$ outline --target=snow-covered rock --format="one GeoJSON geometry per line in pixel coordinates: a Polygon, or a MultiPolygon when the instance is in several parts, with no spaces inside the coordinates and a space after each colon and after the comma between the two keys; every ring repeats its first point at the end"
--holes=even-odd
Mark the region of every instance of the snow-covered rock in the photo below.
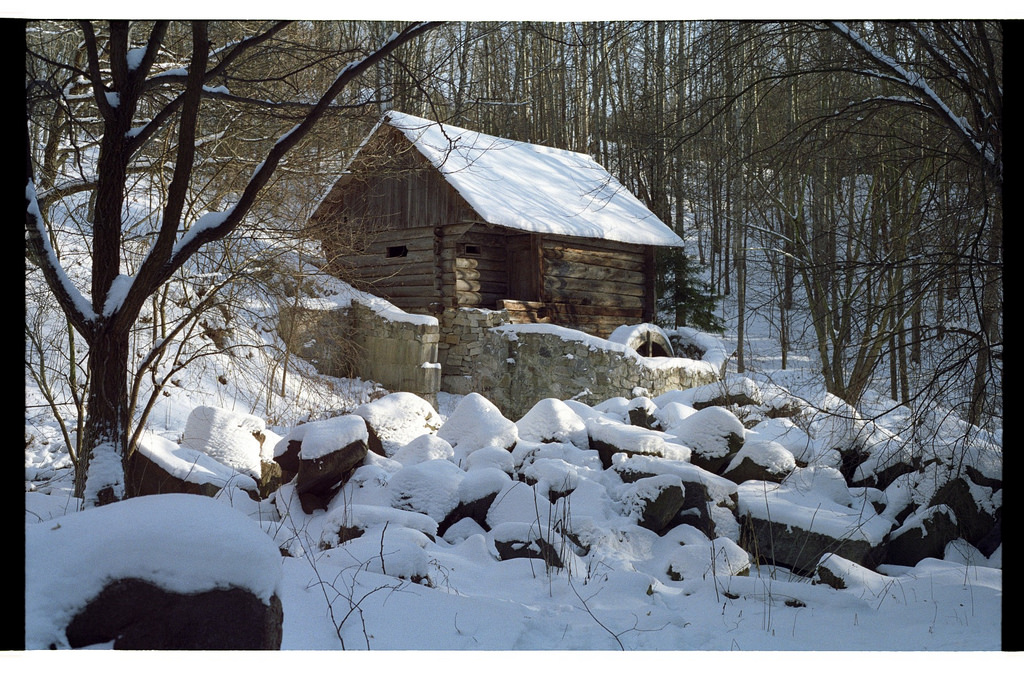
{"type": "Polygon", "coordinates": [[[150,432],[142,432],[136,452],[130,459],[126,472],[126,481],[135,496],[171,493],[199,494],[212,497],[228,487],[235,486],[253,495],[257,494],[257,484],[251,475],[225,465],[199,450],[179,446],[173,442],[150,432]]]}
{"type": "Polygon", "coordinates": [[[612,456],[620,453],[656,456],[663,456],[667,434],[628,424],[604,420],[591,420],[586,423],[591,447],[597,450],[604,468],[610,468],[612,456]]]}
{"type": "Polygon", "coordinates": [[[689,543],[678,547],[670,554],[667,570],[668,577],[673,581],[704,580],[714,577],[743,576],[747,575],[752,563],[750,555],[731,539],[721,537],[713,540],[704,539],[702,543],[689,543]]]}
{"type": "Polygon", "coordinates": [[[333,548],[344,542],[362,535],[369,529],[386,525],[404,527],[417,530],[428,536],[436,536],[439,524],[430,517],[421,513],[408,511],[386,506],[359,504],[347,504],[328,512],[322,524],[320,542],[321,548],[333,548]]]}
{"type": "Polygon", "coordinates": [[[891,531],[892,523],[876,513],[872,505],[865,500],[860,506],[843,505],[818,494],[808,492],[802,487],[763,481],[747,481],[738,487],[738,513],[747,523],[748,528],[740,544],[749,551],[779,565],[788,567],[798,573],[811,573],[823,553],[831,552],[858,563],[872,565],[877,554],[876,549],[891,531]]]}
{"type": "Polygon", "coordinates": [[[722,476],[739,484],[749,480],[767,480],[780,483],[788,474],[796,469],[796,462],[792,454],[784,446],[769,440],[751,440],[747,439],[722,472],[722,476]]]}
{"type": "Polygon", "coordinates": [[[433,459],[452,460],[455,455],[454,450],[448,442],[434,434],[422,434],[397,449],[393,454],[391,458],[405,466],[408,466],[433,459]]]}
{"type": "Polygon", "coordinates": [[[641,526],[658,533],[670,527],[684,505],[685,489],[680,479],[673,475],[657,475],[639,479],[622,487],[618,495],[627,515],[641,526]]]}
{"type": "Polygon", "coordinates": [[[742,446],[745,439],[745,429],[737,417],[727,409],[717,406],[710,406],[697,412],[681,421],[679,425],[665,432],[672,438],[691,449],[691,462],[700,466],[714,473],[720,473],[728,464],[731,458],[742,446]]]}
{"type": "Polygon", "coordinates": [[[369,431],[369,446],[374,452],[387,456],[393,455],[398,449],[425,434],[437,432],[442,423],[441,418],[430,403],[417,395],[406,392],[395,392],[359,406],[351,413],[364,419],[369,431]]]}
{"type": "Polygon", "coordinates": [[[224,465],[259,479],[262,473],[260,461],[264,454],[270,456],[274,444],[265,445],[267,426],[265,420],[252,415],[210,406],[199,406],[192,410],[185,425],[182,446],[203,452],[224,465]]]}
{"type": "Polygon", "coordinates": [[[464,466],[467,471],[471,471],[481,468],[495,468],[500,470],[511,477],[515,470],[515,458],[511,452],[503,448],[492,446],[483,448],[479,449],[469,454],[465,460],[464,466]]]}
{"type": "Polygon", "coordinates": [[[554,398],[546,398],[538,402],[520,419],[516,422],[519,437],[524,440],[540,442],[568,442],[584,449],[588,443],[586,422],[562,401],[554,398]]]}
{"type": "Polygon", "coordinates": [[[666,431],[680,425],[684,419],[694,414],[698,411],[690,405],[675,401],[667,401],[654,412],[654,418],[661,430],[666,431]]]}
{"type": "Polygon", "coordinates": [[[275,449],[275,458],[288,476],[294,468],[296,488],[304,511],[309,514],[318,509],[326,509],[331,499],[351,472],[365,461],[368,451],[368,433],[364,419],[355,415],[344,415],[324,420],[309,422],[296,426],[284,437],[275,449]]]}
{"type": "Polygon", "coordinates": [[[25,601],[26,606],[25,649],[65,648],[114,641],[114,647],[164,649],[243,649],[257,649],[264,640],[272,641],[274,610],[276,604],[277,645],[280,645],[281,603],[274,603],[283,574],[280,554],[273,540],[250,518],[226,504],[207,497],[179,494],[169,494],[133,498],[28,526],[25,530],[25,601]],[[236,614],[228,623],[198,611],[201,602],[175,603],[177,595],[194,596],[220,590],[241,591],[241,609],[233,606],[238,595],[215,597],[223,613],[229,603],[236,614]],[[121,618],[90,614],[89,624],[75,621],[102,594],[111,606],[129,610],[121,618]],[[117,582],[124,582],[137,595],[156,596],[145,600],[118,595],[117,582]],[[199,616],[200,622],[171,612],[176,605],[199,616]],[[251,598],[250,614],[239,613],[251,598]]]}
{"type": "Polygon", "coordinates": [[[433,459],[410,466],[406,466],[392,475],[388,483],[392,496],[392,506],[405,510],[423,513],[439,523],[459,504],[459,487],[466,473],[450,461],[439,459],[433,459]]]}
{"type": "Polygon", "coordinates": [[[473,452],[484,447],[494,446],[506,449],[512,449],[518,437],[518,429],[515,423],[504,417],[495,405],[478,393],[471,393],[459,401],[455,409],[437,432],[438,436],[450,443],[461,460],[473,452]]]}

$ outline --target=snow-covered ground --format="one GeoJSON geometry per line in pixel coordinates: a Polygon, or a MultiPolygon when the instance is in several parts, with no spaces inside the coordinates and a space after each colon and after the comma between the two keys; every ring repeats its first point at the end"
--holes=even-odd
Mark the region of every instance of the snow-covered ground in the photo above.
{"type": "MultiPolygon", "coordinates": [[[[611,401],[595,408],[555,401],[517,429],[481,398],[444,395],[427,439],[404,432],[397,421],[391,434],[401,442],[390,457],[372,456],[327,510],[305,515],[288,485],[269,502],[257,503],[238,492],[226,492],[217,500],[157,497],[75,514],[69,460],[46,416],[26,410],[26,486],[26,639],[33,648],[60,636],[58,625],[76,599],[101,586],[104,576],[166,571],[170,560],[193,577],[165,580],[185,591],[231,580],[267,593],[266,577],[282,574],[276,590],[284,605],[283,649],[500,650],[895,651],[999,650],[1001,641],[1002,574],[999,550],[990,561],[971,548],[950,549],[945,560],[928,559],[913,568],[891,566],[840,591],[779,568],[751,565],[747,576],[736,576],[728,561],[747,556],[735,553],[737,535],[725,532],[715,543],[686,525],[661,536],[637,526],[629,508],[636,494],[602,466],[573,422],[598,418],[607,425],[624,416],[623,402],[611,401]],[[548,570],[536,559],[497,560],[494,539],[534,536],[561,516],[594,546],[584,555],[563,546],[567,567],[548,570]],[[503,498],[489,512],[490,534],[469,520],[452,526],[441,539],[423,536],[459,501],[468,501],[494,490],[503,498]],[[332,523],[357,520],[368,526],[363,536],[329,549],[320,544],[332,523]],[[195,511],[212,521],[225,512],[250,519],[255,530],[228,530],[234,536],[217,538],[195,511]],[[69,565],[52,536],[57,524],[74,531],[82,566],[69,565]],[[576,488],[543,516],[536,512],[536,488],[576,488]],[[234,560],[218,557],[232,552],[237,540],[239,550],[259,551],[276,542],[290,557],[234,560]],[[207,545],[186,557],[165,546],[176,541],[207,545]],[[513,482],[505,473],[511,465],[533,477],[537,485],[513,482]],[[687,575],[679,582],[665,575],[669,567],[687,575]],[[105,544],[129,545],[135,558],[105,544]],[[40,582],[58,582],[60,589],[40,590],[40,582]],[[184,517],[168,521],[169,511],[184,517]]],[[[155,434],[175,447],[185,434],[189,413],[203,401],[225,407],[224,386],[210,376],[194,375],[201,387],[164,397],[153,417],[155,434]]],[[[371,384],[351,380],[344,384],[350,410],[370,400],[371,384]]],[[[255,409],[266,394],[240,392],[234,379],[233,408],[243,414],[255,409]]],[[[664,416],[690,416],[684,393],[661,402],[664,416]]],[[[752,354],[770,355],[770,338],[750,330],[752,354]]],[[[774,372],[776,382],[814,384],[805,370],[788,375],[774,372]]],[[[28,402],[39,401],[27,383],[28,402]]]]}
{"type": "MultiPolygon", "coordinates": [[[[621,650],[696,651],[666,659],[689,662],[680,670],[732,668],[790,674],[806,662],[827,673],[920,670],[923,661],[943,675],[1002,666],[1010,657],[972,652],[1000,650],[1002,627],[1002,550],[986,558],[970,545],[954,544],[943,559],[928,559],[912,567],[882,566],[877,573],[848,567],[848,589],[838,590],[780,568],[758,565],[738,545],[738,525],[721,515],[715,540],[684,524],[662,536],[637,525],[636,510],[644,498],[691,472],[688,448],[672,435],[685,430],[695,393],[679,392],[650,401],[666,432],[640,435],[626,427],[625,397],[590,407],[574,402],[542,402],[533,415],[512,423],[480,397],[440,394],[438,411],[408,418],[411,400],[388,415],[379,386],[359,380],[326,378],[293,358],[284,378],[280,354],[248,347],[280,343],[265,321],[242,317],[229,325],[241,350],[198,356],[167,385],[149,417],[147,445],[176,453],[180,463],[204,463],[213,475],[258,467],[258,459],[224,455],[213,465],[192,450],[189,416],[207,405],[263,420],[274,444],[301,422],[360,413],[388,432],[387,455],[371,455],[326,510],[305,514],[290,484],[266,501],[254,502],[234,483],[215,499],[165,495],[79,512],[72,496],[72,467],[56,426],[35,383],[26,378],[26,641],[31,649],[61,644],[62,625],[80,601],[112,576],[140,575],[182,592],[231,582],[265,598],[273,588],[284,606],[283,650],[457,651],[398,656],[397,670],[447,675],[454,671],[632,671],[650,655],[543,653],[509,657],[472,650],[621,650]],[[648,446],[662,456],[656,476],[627,485],[588,448],[587,431],[648,446]],[[566,566],[547,569],[539,559],[497,559],[495,542],[549,537],[566,566]],[[469,519],[454,524],[441,536],[431,535],[452,508],[496,491],[500,497],[487,512],[488,531],[469,519]],[[591,547],[576,549],[552,526],[569,524],[591,547]],[[364,535],[338,544],[339,525],[358,525],[364,535]],[[537,496],[570,489],[572,493],[549,505],[537,496]],[[785,659],[758,651],[801,651],[785,659]],[[511,480],[513,469],[533,484],[511,480]]],[[[821,474],[796,473],[783,489],[838,516],[868,497],[836,479],[833,447],[852,434],[884,446],[884,434],[903,431],[909,413],[875,392],[864,402],[864,424],[854,431],[842,405],[829,402],[808,351],[794,348],[788,371],[780,370],[778,342],[762,315],[748,313],[746,354],[751,378],[766,398],[787,394],[818,408],[801,429],[774,423],[746,431],[775,442],[746,450],[789,469],[796,458],[821,474]]],[[[16,676],[53,664],[75,671],[106,663],[111,653],[25,652],[16,676]]],[[[961,428],[936,429],[932,447],[952,446],[961,428]]],[[[859,522],[871,540],[884,517],[859,522]]],[[[1001,446],[1001,431],[982,434],[987,445],[1001,446]]],[[[734,331],[721,337],[727,354],[735,349],[734,331]]],[[[265,670],[281,659],[260,656],[256,669],[265,670]]],[[[735,309],[725,301],[726,326],[735,326],[735,309]]],[[[272,316],[265,297],[248,305],[272,316]]],[[[343,420],[338,435],[351,431],[351,420],[343,420]]],[[[172,669],[147,663],[146,671],[172,669]]],[[[30,301],[27,318],[40,308],[30,301]]]]}

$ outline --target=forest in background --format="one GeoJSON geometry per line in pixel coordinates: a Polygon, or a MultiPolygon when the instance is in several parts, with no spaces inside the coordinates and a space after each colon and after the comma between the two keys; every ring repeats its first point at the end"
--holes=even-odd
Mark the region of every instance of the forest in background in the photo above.
{"type": "MultiPolygon", "coordinates": [[[[295,293],[272,274],[273,258],[263,251],[256,266],[247,244],[254,234],[287,246],[383,112],[392,109],[511,139],[585,152],[593,156],[691,245],[686,253],[666,252],[659,263],[660,322],[715,327],[714,298],[725,294],[738,301],[736,370],[745,371],[744,316],[755,307],[773,318],[785,354],[793,332],[809,332],[828,391],[855,405],[869,386],[919,410],[939,401],[973,424],[994,429],[1002,426],[1002,23],[981,20],[828,23],[701,21],[583,22],[470,22],[407,26],[364,21],[264,22],[32,22],[26,25],[27,167],[39,208],[26,216],[41,221],[67,272],[89,259],[78,285],[98,309],[113,296],[119,276],[134,276],[131,313],[75,319],[76,301],[62,297],[63,284],[51,276],[40,293],[54,295],[70,321],[57,333],[26,316],[26,368],[54,403],[77,413],[81,435],[102,382],[95,360],[104,322],[125,334],[126,384],[103,387],[126,391],[134,414],[144,385],[174,378],[160,361],[187,361],[173,349],[191,333],[207,333],[217,348],[209,314],[229,313],[233,285],[264,286],[272,294],[295,293]],[[242,201],[250,208],[234,225],[178,258],[185,231],[207,231],[210,214],[229,214],[242,201]],[[747,267],[757,257],[774,275],[748,288],[747,267]],[[794,303],[811,309],[812,327],[790,327],[794,303]],[[168,264],[149,277],[147,266],[166,250],[168,264]]],[[[29,224],[26,251],[28,276],[47,274],[45,248],[29,224]]],[[[122,433],[98,430],[79,436],[69,450],[90,449],[122,433]]],[[[103,419],[133,418],[122,409],[103,419]]]]}

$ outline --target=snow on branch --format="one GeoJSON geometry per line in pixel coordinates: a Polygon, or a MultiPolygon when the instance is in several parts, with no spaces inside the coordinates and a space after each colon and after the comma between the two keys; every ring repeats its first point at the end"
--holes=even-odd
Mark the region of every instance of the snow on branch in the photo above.
{"type": "MultiPolygon", "coordinates": [[[[432,22],[404,28],[398,35],[390,36],[381,47],[363,57],[346,65],[328,88],[297,125],[277,140],[263,161],[259,163],[234,205],[226,211],[210,213],[201,217],[173,247],[170,258],[165,262],[161,276],[165,276],[178,268],[196,251],[206,243],[224,236],[236,227],[245,217],[256,202],[257,196],[267,183],[283,157],[303,138],[331,107],[331,103],[352,80],[381,60],[402,44],[434,26],[432,22]]],[[[226,63],[222,62],[217,68],[207,73],[207,79],[226,63]]],[[[273,33],[269,31],[261,35],[259,39],[266,39],[273,33]]],[[[228,60],[238,51],[237,47],[224,61],[228,60]]]]}
{"type": "Polygon", "coordinates": [[[921,95],[930,109],[939,114],[981,157],[987,168],[992,169],[998,177],[1002,178],[1002,169],[996,158],[991,143],[978,141],[980,134],[969,125],[964,117],[956,115],[941,97],[937,94],[924,77],[915,71],[905,68],[894,59],[872,46],[858,33],[841,21],[831,21],[831,26],[846,38],[853,45],[876,63],[882,66],[891,74],[887,79],[896,81],[921,95]]]}
{"type": "Polygon", "coordinates": [[[26,185],[25,195],[27,203],[26,211],[28,217],[26,226],[29,231],[27,235],[32,242],[33,248],[44,259],[40,263],[48,280],[58,293],[58,298],[62,297],[70,303],[73,312],[83,321],[92,322],[97,318],[89,300],[84,297],[62,267],[50,241],[37,200],[34,182],[30,178],[26,185]]]}
{"type": "Polygon", "coordinates": [[[174,246],[173,251],[172,258],[192,240],[206,231],[213,230],[223,225],[234,210],[234,206],[228,210],[216,212],[210,212],[199,217],[191,227],[174,246]]]}

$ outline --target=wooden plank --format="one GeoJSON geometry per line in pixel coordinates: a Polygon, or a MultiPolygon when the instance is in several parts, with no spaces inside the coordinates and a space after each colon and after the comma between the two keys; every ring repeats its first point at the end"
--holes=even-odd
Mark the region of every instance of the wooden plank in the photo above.
{"type": "Polygon", "coordinates": [[[506,264],[504,260],[499,261],[479,259],[471,259],[463,257],[447,258],[444,261],[449,264],[449,268],[480,270],[486,270],[498,273],[506,274],[507,268],[506,264]]]}
{"type": "Polygon", "coordinates": [[[568,313],[587,316],[630,317],[636,315],[636,309],[609,308],[584,304],[573,304],[553,302],[545,303],[520,300],[502,299],[502,306],[512,311],[527,310],[534,310],[542,308],[549,308],[564,314],[568,313]]]}
{"type": "Polygon", "coordinates": [[[387,257],[387,246],[382,246],[376,251],[364,254],[351,254],[337,257],[342,261],[356,267],[371,267],[377,265],[396,265],[402,263],[419,263],[428,262],[433,265],[434,258],[432,249],[411,247],[406,244],[396,244],[395,247],[407,247],[405,256],[397,256],[387,257]]]}
{"type": "Polygon", "coordinates": [[[583,304],[609,308],[643,309],[643,296],[628,296],[620,294],[603,293],[595,291],[573,290],[564,290],[550,289],[551,303],[583,304]]]}
{"type": "Polygon", "coordinates": [[[434,265],[432,258],[426,253],[411,252],[408,256],[387,258],[374,255],[340,258],[336,262],[338,266],[352,270],[381,271],[389,271],[393,272],[403,270],[413,271],[422,274],[429,274],[433,271],[434,265]]]}
{"type": "Polygon", "coordinates": [[[503,272],[484,270],[459,269],[455,272],[458,279],[467,280],[477,280],[494,284],[507,288],[507,277],[503,272]]]}
{"type": "Polygon", "coordinates": [[[507,246],[504,238],[501,243],[490,245],[469,243],[463,238],[456,244],[455,249],[457,256],[472,259],[482,259],[498,261],[505,261],[507,254],[507,246]],[[467,244],[476,247],[475,252],[467,252],[466,247],[467,244]]]}
{"type": "Polygon", "coordinates": [[[507,286],[489,281],[459,279],[456,282],[456,291],[464,291],[488,293],[500,296],[507,296],[507,286]]]}
{"type": "Polygon", "coordinates": [[[455,298],[457,306],[465,306],[479,308],[495,308],[499,299],[503,296],[502,294],[479,291],[457,291],[455,298]]]}
{"type": "Polygon", "coordinates": [[[535,289],[539,290],[542,300],[550,300],[548,292],[545,286],[545,273],[544,240],[542,234],[530,234],[530,248],[535,262],[532,272],[535,277],[535,289]]]}
{"type": "Polygon", "coordinates": [[[549,276],[545,278],[545,290],[549,292],[554,296],[561,295],[571,295],[580,292],[586,293],[591,292],[601,294],[608,294],[644,298],[644,287],[640,285],[634,285],[602,280],[590,280],[578,278],[557,278],[549,276]]]}
{"type": "MultiPolygon", "coordinates": [[[[575,316],[589,318],[597,318],[602,317],[612,319],[626,319],[639,317],[637,309],[614,308],[602,308],[581,304],[577,305],[569,304],[551,304],[552,308],[561,315],[575,316]]],[[[616,321],[618,325],[624,323],[616,321]]]]}
{"type": "Polygon", "coordinates": [[[548,246],[544,251],[545,258],[552,261],[562,260],[587,264],[591,265],[596,264],[617,268],[623,268],[629,270],[642,270],[643,258],[641,253],[633,253],[614,251],[605,251],[583,250],[571,248],[564,248],[548,246]]]}
{"type": "Polygon", "coordinates": [[[480,292],[461,291],[457,291],[455,297],[457,306],[483,307],[484,303],[483,296],[480,292]]]}
{"type": "Polygon", "coordinates": [[[477,281],[481,279],[481,271],[470,268],[460,268],[455,271],[457,280],[470,281],[477,281]]]}
{"type": "Polygon", "coordinates": [[[452,239],[452,245],[456,244],[465,234],[465,233],[475,225],[475,222],[460,222],[456,223],[448,223],[434,227],[441,230],[441,237],[448,239],[452,239]]]}
{"type": "Polygon", "coordinates": [[[379,288],[386,289],[389,296],[399,297],[418,296],[430,297],[433,296],[433,287],[427,284],[418,284],[412,281],[418,281],[421,279],[415,278],[409,278],[410,282],[403,282],[386,286],[378,285],[379,288]]]}
{"type": "Polygon", "coordinates": [[[643,285],[645,278],[644,271],[575,262],[563,260],[547,261],[547,271],[550,276],[562,278],[575,278],[591,280],[604,280],[636,285],[643,285]]]}
{"type": "Polygon", "coordinates": [[[655,284],[657,267],[655,249],[653,246],[646,246],[644,256],[644,273],[645,277],[644,292],[644,303],[643,322],[653,322],[655,316],[656,306],[656,295],[655,284]]]}
{"type": "Polygon", "coordinates": [[[591,252],[614,253],[626,255],[642,255],[645,246],[608,240],[585,238],[575,238],[558,235],[545,235],[545,244],[550,248],[575,252],[591,252]]]}

